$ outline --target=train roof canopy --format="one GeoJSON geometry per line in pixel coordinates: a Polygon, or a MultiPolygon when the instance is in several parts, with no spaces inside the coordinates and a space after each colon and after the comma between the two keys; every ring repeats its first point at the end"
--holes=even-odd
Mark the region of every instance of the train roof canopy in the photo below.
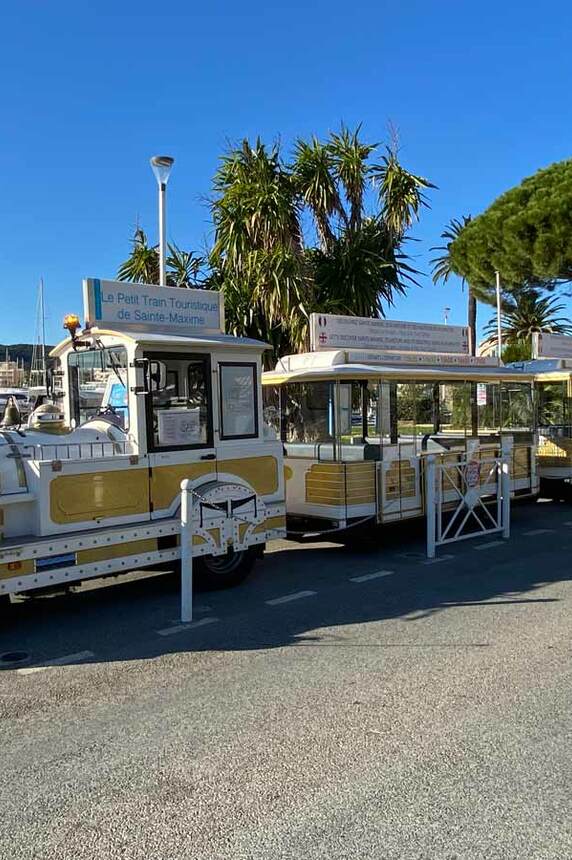
{"type": "Polygon", "coordinates": [[[399,363],[391,363],[391,356],[384,354],[378,364],[372,353],[373,361],[350,361],[352,354],[343,350],[314,352],[282,357],[274,370],[263,374],[263,385],[279,385],[289,382],[303,382],[332,380],[383,379],[398,381],[455,381],[498,382],[507,381],[527,383],[533,381],[534,373],[511,367],[500,367],[496,365],[463,362],[462,357],[452,356],[423,356],[424,361],[415,363],[415,357],[411,355],[411,363],[406,362],[401,354],[399,363]],[[452,362],[447,364],[447,357],[452,362]]]}
{"type": "MultiPolygon", "coordinates": [[[[222,334],[196,335],[187,337],[179,334],[170,334],[147,332],[124,332],[105,329],[99,329],[94,327],[78,335],[77,341],[86,343],[90,340],[100,340],[105,345],[114,342],[134,343],[141,346],[160,349],[185,347],[191,350],[198,347],[214,349],[247,349],[251,351],[262,352],[270,347],[264,342],[249,338],[236,337],[232,335],[222,334]]],[[[55,346],[50,353],[50,357],[60,357],[72,348],[72,340],[68,337],[55,346]]]]}

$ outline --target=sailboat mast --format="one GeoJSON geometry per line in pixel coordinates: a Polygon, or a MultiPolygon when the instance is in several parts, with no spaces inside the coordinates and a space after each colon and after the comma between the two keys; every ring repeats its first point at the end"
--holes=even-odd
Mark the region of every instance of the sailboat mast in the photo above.
{"type": "Polygon", "coordinates": [[[45,324],[44,293],[44,285],[43,278],[40,278],[40,304],[41,326],[42,337],[41,350],[41,359],[42,367],[43,385],[47,390],[47,374],[46,351],[45,324]]]}

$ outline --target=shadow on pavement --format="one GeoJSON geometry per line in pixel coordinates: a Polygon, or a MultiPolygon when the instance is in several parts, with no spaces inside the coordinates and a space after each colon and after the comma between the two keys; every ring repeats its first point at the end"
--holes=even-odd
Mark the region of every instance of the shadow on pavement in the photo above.
{"type": "MultiPolygon", "coordinates": [[[[76,595],[29,601],[13,608],[0,633],[0,652],[23,650],[31,654],[31,665],[41,665],[65,654],[92,652],[94,656],[81,662],[109,662],[148,659],[168,653],[265,649],[285,646],[360,647],[355,641],[338,641],[331,631],[318,637],[312,631],[399,618],[411,623],[458,606],[489,607],[501,604],[510,608],[529,603],[549,607],[556,599],[534,594],[543,585],[571,578],[568,561],[572,540],[572,529],[563,523],[572,516],[570,509],[546,504],[517,509],[514,519],[521,529],[548,525],[560,535],[558,540],[544,536],[526,538],[513,532],[513,538],[505,545],[481,552],[475,551],[476,542],[464,542],[442,552],[455,553],[455,558],[429,565],[424,564],[423,525],[403,524],[381,534],[381,545],[356,536],[348,544],[286,543],[271,551],[256,568],[251,579],[237,589],[196,595],[196,620],[214,617],[219,621],[164,637],[158,631],[178,624],[178,581],[173,575],[76,595]],[[316,591],[312,597],[270,607],[265,601],[302,590],[316,591]],[[388,575],[357,584],[349,577],[388,569],[388,575]]],[[[449,647],[485,647],[487,643],[458,643],[449,647]]]]}

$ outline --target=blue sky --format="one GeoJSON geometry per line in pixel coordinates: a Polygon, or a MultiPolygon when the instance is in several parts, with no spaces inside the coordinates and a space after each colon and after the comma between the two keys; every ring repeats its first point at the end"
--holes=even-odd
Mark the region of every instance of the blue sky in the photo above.
{"type": "MultiPolygon", "coordinates": [[[[157,151],[177,158],[169,187],[169,237],[184,247],[203,250],[211,234],[206,200],[217,159],[229,142],[259,135],[269,143],[279,136],[286,146],[298,135],[324,135],[341,123],[363,123],[364,134],[375,141],[386,139],[388,122],[398,128],[403,163],[439,185],[414,234],[419,241],[412,248],[418,267],[426,272],[431,248],[449,217],[482,211],[497,195],[540,167],[572,155],[570,31],[572,12],[569,2],[412,0],[399,2],[259,2],[167,3],[21,0],[3,10],[0,44],[1,115],[0,122],[0,343],[33,339],[36,286],[41,274],[46,280],[49,341],[60,340],[62,314],[81,311],[81,279],[86,276],[112,278],[128,251],[129,238],[137,218],[152,236],[156,228],[156,186],[147,161],[157,151]]],[[[389,311],[389,318],[441,322],[444,306],[451,306],[450,323],[465,323],[465,300],[458,283],[434,288],[424,275],[421,289],[414,288],[389,311]]],[[[481,310],[481,323],[490,316],[487,308],[481,310]]]]}

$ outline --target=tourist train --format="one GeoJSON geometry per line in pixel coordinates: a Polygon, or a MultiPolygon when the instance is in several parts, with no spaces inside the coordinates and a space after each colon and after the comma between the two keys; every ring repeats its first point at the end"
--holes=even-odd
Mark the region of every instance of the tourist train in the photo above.
{"type": "Polygon", "coordinates": [[[499,367],[495,358],[469,356],[466,328],[312,314],[310,352],[282,357],[271,372],[261,373],[265,343],[224,334],[224,305],[220,294],[188,291],[185,319],[149,323],[133,315],[133,307],[155,307],[157,299],[171,301],[172,288],[89,280],[85,284],[85,324],[72,315],[66,318],[67,337],[51,351],[61,401],[42,403],[25,424],[8,410],[0,434],[0,595],[31,594],[50,589],[75,589],[104,577],[122,578],[127,572],[174,568],[180,557],[180,483],[191,478],[194,497],[192,539],[197,575],[211,587],[226,587],[242,581],[270,539],[293,535],[340,533],[359,525],[384,526],[427,514],[426,460],[459,466],[454,481],[442,491],[446,508],[464,497],[467,466],[485,504],[499,491],[498,458],[507,456],[512,499],[536,496],[540,478],[572,479],[569,414],[572,368],[536,363],[499,367]]]}

